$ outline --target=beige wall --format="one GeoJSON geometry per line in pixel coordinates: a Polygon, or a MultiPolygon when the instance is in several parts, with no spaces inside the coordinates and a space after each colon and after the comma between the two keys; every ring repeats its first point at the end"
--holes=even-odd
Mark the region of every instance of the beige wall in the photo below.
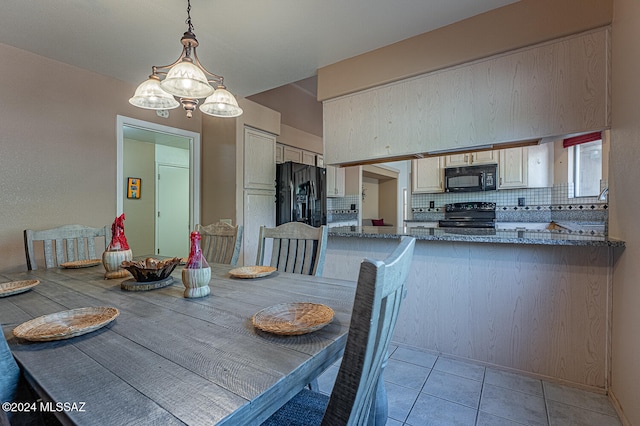
{"type": "Polygon", "coordinates": [[[140,199],[127,199],[126,194],[123,203],[123,209],[126,216],[125,223],[125,231],[129,245],[133,253],[144,254],[154,253],[155,245],[155,223],[153,219],[156,211],[155,200],[156,184],[155,173],[155,153],[156,147],[154,143],[145,142],[128,139],[124,139],[123,155],[124,159],[123,172],[126,186],[126,177],[136,177],[142,180],[140,199]]]}
{"type": "Polygon", "coordinates": [[[611,236],[620,238],[628,242],[614,265],[612,353],[612,394],[619,401],[630,424],[640,425],[640,320],[640,228],[637,213],[640,209],[640,168],[637,163],[640,156],[640,121],[637,114],[640,109],[640,85],[638,81],[640,73],[640,4],[637,0],[615,0],[612,34],[612,122],[610,156],[609,231],[611,236]]]}
{"type": "Polygon", "coordinates": [[[317,100],[324,100],[417,75],[549,40],[610,24],[612,17],[612,0],[522,0],[503,7],[400,42],[318,69],[317,100]]]}
{"type": "MultiPolygon", "coordinates": [[[[4,45],[0,44],[0,93],[0,248],[0,272],[26,271],[22,231],[27,228],[41,229],[74,223],[95,226],[110,224],[116,216],[116,115],[122,115],[198,132],[201,126],[199,115],[188,121],[181,110],[172,111],[169,119],[158,118],[154,111],[142,110],[127,104],[135,88],[125,83],[4,45]]],[[[146,76],[141,69],[141,80],[146,76]]]]}

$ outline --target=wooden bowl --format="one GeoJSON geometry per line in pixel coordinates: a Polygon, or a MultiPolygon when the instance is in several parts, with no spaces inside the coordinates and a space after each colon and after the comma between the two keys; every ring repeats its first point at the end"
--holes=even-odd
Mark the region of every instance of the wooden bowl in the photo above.
{"type": "Polygon", "coordinates": [[[148,258],[141,261],[125,261],[121,263],[122,268],[128,270],[137,282],[147,282],[163,280],[169,276],[180,262],[180,258],[174,258],[162,260],[158,260],[153,258],[148,258]]]}

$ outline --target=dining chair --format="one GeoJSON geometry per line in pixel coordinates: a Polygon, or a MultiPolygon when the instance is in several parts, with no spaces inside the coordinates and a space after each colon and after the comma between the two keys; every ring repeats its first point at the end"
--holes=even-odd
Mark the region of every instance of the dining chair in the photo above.
{"type": "Polygon", "coordinates": [[[343,357],[333,389],[330,396],[304,388],[262,424],[265,426],[274,426],[278,425],[299,426],[324,425],[328,426],[345,425],[384,425],[387,419],[387,411],[386,393],[382,376],[387,357],[388,349],[400,310],[401,302],[405,295],[405,285],[410,269],[416,239],[404,236],[394,251],[383,262],[365,258],[360,266],[349,331],[343,357]]]}
{"type": "Polygon", "coordinates": [[[242,225],[233,226],[224,222],[217,223],[204,226],[199,224],[196,225],[196,230],[201,234],[201,247],[206,260],[210,263],[215,263],[228,264],[234,266],[237,264],[241,246],[243,229],[242,225]]]}
{"type": "Polygon", "coordinates": [[[271,254],[270,265],[280,271],[310,275],[321,276],[323,271],[328,232],[327,226],[314,227],[300,222],[290,222],[271,228],[262,225],[260,229],[256,265],[263,265],[268,239],[274,240],[271,254]]]}
{"type": "Polygon", "coordinates": [[[20,370],[9,348],[4,334],[0,327],[0,402],[6,402],[13,401],[17,390],[20,374],[20,370]]]}
{"type": "Polygon", "coordinates": [[[111,238],[110,226],[95,228],[79,225],[64,225],[59,227],[45,230],[34,230],[28,229],[24,230],[24,240],[27,265],[28,270],[37,270],[37,265],[34,247],[34,242],[42,241],[44,248],[45,269],[55,267],[65,262],[80,260],[96,259],[104,250],[96,252],[96,238],[103,238],[105,249],[111,238]]]}

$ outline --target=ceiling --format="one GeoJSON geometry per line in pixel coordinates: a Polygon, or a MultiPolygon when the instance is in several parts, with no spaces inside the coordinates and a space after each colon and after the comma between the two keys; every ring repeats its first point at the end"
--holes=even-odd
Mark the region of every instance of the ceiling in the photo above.
{"type": "MultiPolygon", "coordinates": [[[[204,66],[210,71],[224,76],[228,89],[239,96],[245,97],[314,76],[318,68],[343,60],[511,3],[515,0],[263,0],[193,0],[191,14],[194,31],[200,43],[198,54],[204,66]]],[[[167,65],[176,60],[181,50],[180,38],[186,29],[186,0],[3,0],[0,18],[0,42],[69,64],[128,82],[134,87],[147,78],[153,65],[167,65]]],[[[316,93],[312,83],[306,90],[316,93]]]]}

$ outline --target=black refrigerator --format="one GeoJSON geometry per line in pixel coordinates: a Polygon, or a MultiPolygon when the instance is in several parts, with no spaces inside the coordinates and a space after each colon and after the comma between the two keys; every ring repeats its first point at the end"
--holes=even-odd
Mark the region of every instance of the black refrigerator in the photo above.
{"type": "Polygon", "coordinates": [[[276,164],[276,226],[289,222],[301,222],[316,227],[326,224],[326,172],[324,168],[291,162],[276,164]]]}

